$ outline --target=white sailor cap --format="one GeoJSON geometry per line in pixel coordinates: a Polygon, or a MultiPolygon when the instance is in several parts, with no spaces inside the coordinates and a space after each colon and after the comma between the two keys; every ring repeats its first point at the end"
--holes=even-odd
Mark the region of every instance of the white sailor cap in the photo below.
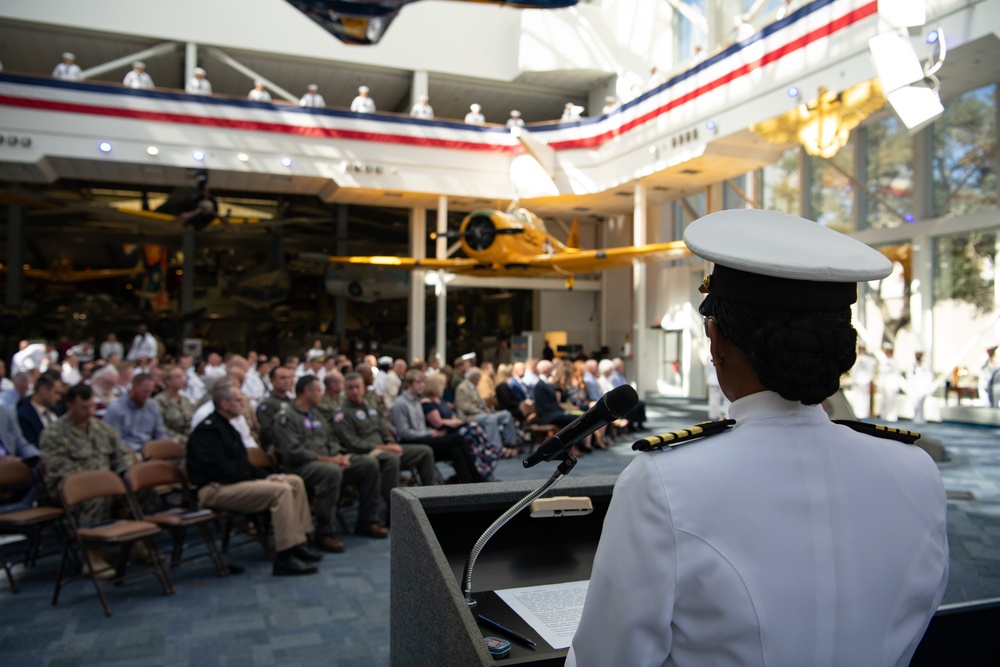
{"type": "Polygon", "coordinates": [[[378,365],[382,366],[383,365],[387,365],[385,366],[392,365],[393,361],[392,357],[386,355],[378,358],[378,365]]]}
{"type": "Polygon", "coordinates": [[[193,70],[195,75],[200,74],[204,76],[206,72],[203,68],[199,67],[197,67],[193,70]]]}
{"type": "Polygon", "coordinates": [[[324,358],[324,350],[312,348],[307,351],[306,356],[307,361],[311,361],[324,358]]]}
{"type": "Polygon", "coordinates": [[[717,212],[696,220],[684,232],[684,241],[693,253],[715,263],[712,275],[707,278],[700,291],[709,295],[700,308],[702,314],[710,314],[713,297],[759,306],[788,310],[822,310],[846,307],[857,301],[857,282],[886,278],[892,272],[892,263],[882,254],[861,242],[811,221],[783,213],[752,209],[738,209],[717,212]]]}
{"type": "Polygon", "coordinates": [[[518,110],[511,110],[510,112],[510,116],[515,117],[519,117],[522,113],[518,110]]]}
{"type": "Polygon", "coordinates": [[[360,86],[357,91],[361,94],[366,94],[370,91],[368,87],[366,86],[360,86]]]}
{"type": "Polygon", "coordinates": [[[75,55],[72,53],[67,51],[62,53],[62,58],[64,59],[75,60],[75,55]]]}
{"type": "Polygon", "coordinates": [[[474,103],[470,105],[470,110],[475,113],[477,113],[481,110],[481,106],[477,103],[474,103]]]}
{"type": "Polygon", "coordinates": [[[138,68],[145,69],[145,63],[141,61],[136,61],[132,63],[132,65],[133,69],[138,68]]]}
{"type": "Polygon", "coordinates": [[[313,83],[314,84],[310,84],[307,86],[307,90],[314,91],[314,90],[318,90],[318,85],[313,83]]]}

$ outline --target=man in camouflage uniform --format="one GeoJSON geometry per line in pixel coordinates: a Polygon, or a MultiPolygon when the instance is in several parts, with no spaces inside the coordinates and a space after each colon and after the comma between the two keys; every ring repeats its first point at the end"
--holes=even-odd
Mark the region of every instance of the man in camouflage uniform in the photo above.
{"type": "Polygon", "coordinates": [[[433,485],[437,483],[433,451],[428,445],[416,444],[399,445],[391,435],[388,423],[377,405],[364,404],[365,380],[357,373],[350,373],[345,376],[345,398],[340,410],[334,414],[333,427],[339,441],[350,452],[372,456],[380,465],[383,497],[388,508],[392,489],[398,485],[401,467],[416,468],[423,485],[433,485]]]}
{"type": "Polygon", "coordinates": [[[182,443],[186,443],[191,428],[191,423],[196,407],[181,393],[186,385],[186,377],[184,369],[178,366],[171,369],[165,379],[166,389],[155,396],[153,400],[159,405],[168,437],[182,443]]]}
{"type": "Polygon", "coordinates": [[[379,495],[379,466],[373,458],[362,454],[348,454],[342,450],[329,424],[324,421],[316,409],[323,395],[320,383],[314,376],[306,375],[299,379],[295,385],[296,398],[283,410],[274,424],[272,432],[276,449],[286,469],[302,478],[312,498],[312,507],[316,517],[315,546],[325,551],[344,552],[344,544],[335,537],[335,521],[342,483],[346,482],[357,487],[361,494],[356,533],[384,539],[389,532],[378,524],[379,495]]]}
{"type": "MultiPolygon", "coordinates": [[[[39,446],[45,466],[45,481],[48,491],[57,498],[60,481],[73,473],[95,470],[110,470],[120,475],[132,465],[131,453],[122,444],[114,428],[95,418],[95,402],[91,388],[81,383],[73,386],[65,393],[66,414],[48,427],[42,433],[39,446]]],[[[77,505],[79,525],[87,526],[111,518],[114,498],[98,498],[77,505]]],[[[104,572],[113,577],[110,566],[98,550],[87,552],[95,572],[104,572]]]]}
{"type": "Polygon", "coordinates": [[[274,445],[272,429],[275,422],[281,412],[291,401],[287,394],[293,389],[294,375],[294,370],[282,366],[273,367],[268,376],[272,386],[272,391],[257,407],[257,419],[260,426],[260,432],[261,444],[265,449],[274,445]]]}
{"type": "Polygon", "coordinates": [[[359,364],[355,371],[362,378],[364,385],[364,389],[361,402],[366,406],[377,409],[381,415],[385,415],[382,397],[377,394],[374,389],[375,375],[373,367],[366,364],[359,364]]]}
{"type": "Polygon", "coordinates": [[[320,403],[316,408],[329,426],[333,423],[333,416],[341,407],[343,400],[344,379],[342,374],[339,371],[333,370],[327,373],[323,380],[325,391],[320,403]]]}

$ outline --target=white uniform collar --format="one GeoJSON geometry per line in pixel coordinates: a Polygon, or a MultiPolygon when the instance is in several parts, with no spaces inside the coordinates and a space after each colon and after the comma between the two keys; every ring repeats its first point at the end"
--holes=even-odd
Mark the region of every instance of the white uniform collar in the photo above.
{"type": "Polygon", "coordinates": [[[790,401],[783,398],[777,393],[765,390],[739,399],[731,404],[729,410],[730,418],[736,420],[738,426],[745,422],[756,419],[797,416],[818,421],[829,421],[829,417],[820,405],[808,406],[796,401],[790,401]]]}

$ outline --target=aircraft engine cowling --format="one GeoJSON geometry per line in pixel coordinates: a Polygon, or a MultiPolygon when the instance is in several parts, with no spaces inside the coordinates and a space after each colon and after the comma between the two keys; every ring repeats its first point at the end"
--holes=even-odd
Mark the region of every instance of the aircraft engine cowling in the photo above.
{"type": "Polygon", "coordinates": [[[465,229],[467,234],[465,241],[471,249],[481,252],[489,248],[494,242],[496,238],[496,227],[489,215],[477,214],[472,214],[469,219],[465,229]]]}

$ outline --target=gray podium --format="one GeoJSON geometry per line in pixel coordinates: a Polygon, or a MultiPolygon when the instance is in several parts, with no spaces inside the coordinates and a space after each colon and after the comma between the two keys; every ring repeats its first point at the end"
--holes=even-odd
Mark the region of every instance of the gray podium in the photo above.
{"type": "Polygon", "coordinates": [[[601,530],[617,476],[565,477],[548,495],[590,496],[595,512],[583,517],[531,518],[527,509],[514,518],[493,537],[477,560],[472,581],[478,605],[471,611],[460,588],[467,555],[483,531],[503,512],[541,484],[543,480],[398,489],[393,490],[390,603],[390,657],[392,666],[464,667],[501,664],[563,665],[568,649],[554,650],[491,592],[498,589],[589,580],[601,530]],[[533,649],[476,623],[477,612],[535,640],[537,646],[533,649]],[[501,661],[493,660],[483,641],[484,636],[498,636],[512,641],[511,655],[501,661]]]}

